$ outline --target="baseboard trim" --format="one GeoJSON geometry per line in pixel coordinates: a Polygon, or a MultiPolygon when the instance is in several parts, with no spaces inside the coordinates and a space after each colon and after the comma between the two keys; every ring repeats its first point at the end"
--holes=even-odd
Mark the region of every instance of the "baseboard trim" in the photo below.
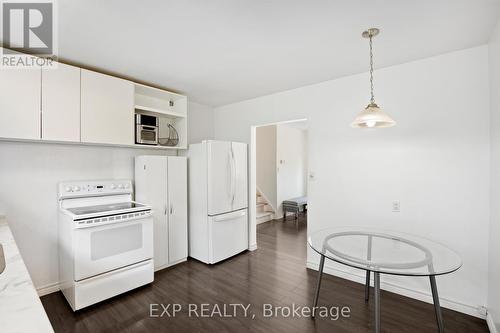
{"type": "Polygon", "coordinates": [[[490,333],[499,333],[497,329],[494,321],[490,312],[487,312],[486,319],[486,320],[490,333]]]}
{"type": "Polygon", "coordinates": [[[249,252],[250,251],[255,251],[257,249],[257,245],[256,243],[251,245],[248,247],[249,252]]]}
{"type": "Polygon", "coordinates": [[[60,290],[60,287],[58,282],[54,283],[48,284],[47,285],[37,288],[36,289],[39,297],[50,294],[56,292],[60,290]]]}
{"type": "Polygon", "coordinates": [[[156,272],[173,266],[187,261],[187,257],[186,257],[173,262],[154,268],[154,272],[156,272]]]}
{"type": "MultiPolygon", "coordinates": [[[[381,282],[381,289],[431,304],[433,303],[432,294],[412,289],[411,289],[387,282],[381,282]]],[[[477,307],[466,304],[456,301],[440,297],[440,305],[445,308],[486,320],[486,316],[478,312],[477,307]]],[[[332,275],[365,285],[365,274],[356,274],[339,269],[327,266],[325,261],[324,272],[325,273],[332,275]]],[[[306,267],[314,270],[318,270],[320,264],[308,261],[306,267]]]]}

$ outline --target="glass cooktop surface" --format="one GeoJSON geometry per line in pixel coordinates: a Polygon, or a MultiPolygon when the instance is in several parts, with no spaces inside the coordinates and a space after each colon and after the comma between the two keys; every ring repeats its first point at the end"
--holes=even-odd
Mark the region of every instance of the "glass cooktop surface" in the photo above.
{"type": "Polygon", "coordinates": [[[67,210],[73,214],[78,215],[83,215],[101,213],[110,213],[116,211],[126,210],[136,208],[141,208],[146,206],[138,203],[132,202],[125,202],[121,203],[117,203],[100,205],[88,206],[68,208],[67,210]]]}

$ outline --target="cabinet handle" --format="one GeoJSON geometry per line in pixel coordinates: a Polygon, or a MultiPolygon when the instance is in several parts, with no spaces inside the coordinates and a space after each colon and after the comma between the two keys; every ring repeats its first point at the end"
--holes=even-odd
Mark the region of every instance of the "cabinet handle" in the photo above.
{"type": "Polygon", "coordinates": [[[173,207],[171,203],[170,208],[170,215],[174,214],[173,213],[173,207]]]}

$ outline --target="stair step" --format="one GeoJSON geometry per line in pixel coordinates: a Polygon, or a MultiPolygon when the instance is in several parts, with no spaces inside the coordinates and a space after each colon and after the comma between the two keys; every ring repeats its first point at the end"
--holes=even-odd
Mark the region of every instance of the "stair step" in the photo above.
{"type": "Polygon", "coordinates": [[[256,223],[258,224],[270,221],[271,219],[272,221],[272,213],[270,212],[257,212],[256,217],[256,223]]]}

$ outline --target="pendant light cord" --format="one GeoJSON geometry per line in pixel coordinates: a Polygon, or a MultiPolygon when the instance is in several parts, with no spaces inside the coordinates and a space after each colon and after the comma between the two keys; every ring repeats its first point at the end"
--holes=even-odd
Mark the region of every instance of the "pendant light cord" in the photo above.
{"type": "Polygon", "coordinates": [[[374,93],[373,74],[373,51],[372,40],[372,36],[371,33],[369,37],[370,55],[370,76],[371,94],[371,103],[374,104],[375,102],[374,93]]]}

